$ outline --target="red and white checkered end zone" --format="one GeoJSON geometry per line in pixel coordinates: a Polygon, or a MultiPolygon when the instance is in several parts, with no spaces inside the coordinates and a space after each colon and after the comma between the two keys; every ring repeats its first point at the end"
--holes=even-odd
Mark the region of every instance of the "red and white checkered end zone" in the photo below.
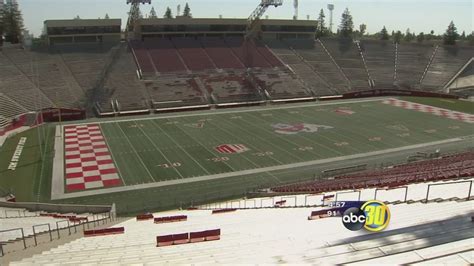
{"type": "Polygon", "coordinates": [[[430,113],[434,115],[445,117],[451,119],[457,120],[469,123],[474,123],[474,115],[458,112],[440,108],[435,107],[406,101],[395,99],[389,99],[382,102],[388,104],[406,109],[419,111],[421,112],[430,113]]]}
{"type": "Polygon", "coordinates": [[[88,189],[108,187],[121,185],[122,183],[103,136],[99,125],[95,124],[87,124],[89,125],[69,126],[64,126],[65,138],[65,180],[67,192],[79,191],[88,189]]]}

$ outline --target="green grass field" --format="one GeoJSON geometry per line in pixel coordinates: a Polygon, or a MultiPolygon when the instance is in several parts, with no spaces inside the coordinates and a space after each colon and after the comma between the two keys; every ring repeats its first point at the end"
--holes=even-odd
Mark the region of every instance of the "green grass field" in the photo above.
{"type": "Polygon", "coordinates": [[[125,185],[130,185],[168,180],[211,175],[267,167],[369,152],[429,142],[472,134],[474,126],[469,124],[428,114],[395,107],[378,102],[369,102],[340,105],[329,105],[294,108],[289,108],[222,114],[127,121],[100,124],[125,185]],[[330,126],[330,129],[319,129],[315,132],[298,132],[294,134],[283,134],[275,131],[274,124],[303,124],[330,126]],[[224,144],[242,144],[250,150],[241,153],[221,154],[215,148],[224,144]],[[334,112],[342,108],[349,108],[354,112],[351,116],[334,112]]]}
{"type": "MultiPolygon", "coordinates": [[[[474,125],[459,121],[384,104],[380,101],[341,103],[336,101],[326,104],[283,105],[265,109],[251,108],[162,115],[144,118],[103,121],[100,125],[125,187],[133,185],[158,183],[169,180],[181,180],[182,184],[103,194],[98,189],[96,195],[54,201],[61,203],[90,204],[116,203],[120,213],[132,213],[147,210],[166,209],[198,203],[238,197],[256,188],[312,179],[323,170],[368,162],[369,158],[345,160],[316,166],[292,167],[292,164],[396,148],[471,135],[474,131],[474,125]],[[221,153],[215,148],[224,144],[244,145],[245,149],[238,153],[221,153]],[[223,178],[196,182],[187,182],[194,177],[212,176],[221,174],[223,178]],[[268,167],[287,165],[286,169],[272,170],[268,167]],[[353,114],[341,114],[335,110],[351,110],[353,114]],[[286,129],[282,129],[282,124],[290,125],[286,129]],[[256,172],[239,172],[250,169],[256,172]],[[280,130],[276,131],[275,125],[279,125],[280,130]]],[[[41,128],[43,151],[42,161],[39,155],[38,129],[27,131],[9,139],[0,151],[0,187],[13,189],[20,201],[49,201],[50,196],[54,134],[54,125],[48,125],[41,128]],[[15,171],[5,170],[21,135],[28,136],[29,141],[23,153],[19,168],[15,171]]],[[[382,163],[393,161],[402,162],[408,155],[402,153],[391,156],[374,156],[370,158],[371,162],[382,163]]],[[[456,149],[467,148],[462,142],[456,149]]]]}

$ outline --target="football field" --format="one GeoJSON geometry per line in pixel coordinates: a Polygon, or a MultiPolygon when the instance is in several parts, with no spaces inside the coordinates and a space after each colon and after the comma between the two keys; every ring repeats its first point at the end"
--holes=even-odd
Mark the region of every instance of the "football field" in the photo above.
{"type": "Polygon", "coordinates": [[[65,192],[69,197],[101,194],[148,187],[147,184],[162,185],[171,185],[257,173],[271,174],[272,170],[292,169],[329,160],[386,151],[470,135],[474,132],[473,116],[402,101],[401,100],[371,100],[298,105],[277,107],[187,114],[76,125],[65,126],[65,192]],[[80,138],[85,134],[97,139],[96,145],[80,138]],[[82,158],[84,153],[93,155],[95,151],[95,158],[82,158]],[[73,133],[74,138],[69,150],[68,141],[73,133]],[[94,146],[97,150],[89,151],[94,146]]]}

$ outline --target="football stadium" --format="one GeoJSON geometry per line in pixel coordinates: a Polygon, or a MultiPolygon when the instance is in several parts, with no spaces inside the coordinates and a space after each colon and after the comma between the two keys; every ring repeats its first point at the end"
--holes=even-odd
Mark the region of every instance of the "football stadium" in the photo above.
{"type": "MultiPolygon", "coordinates": [[[[459,34],[452,20],[445,34],[388,32],[367,33],[365,23],[355,27],[348,7],[343,11],[340,26],[331,3],[317,2],[316,18],[300,16],[298,1],[258,0],[245,2],[248,17],[205,17],[189,10],[199,2],[179,3],[175,17],[169,7],[161,18],[153,8],[165,9],[161,1],[129,0],[120,4],[126,17],[55,19],[42,16],[42,37],[34,38],[23,24],[22,7],[28,8],[28,1],[0,0],[0,265],[285,264],[363,264],[472,265],[474,261],[474,41],[472,32],[459,34]],[[268,16],[275,10],[291,11],[293,17],[268,16]]],[[[462,5],[452,4],[461,13],[462,5]]]]}

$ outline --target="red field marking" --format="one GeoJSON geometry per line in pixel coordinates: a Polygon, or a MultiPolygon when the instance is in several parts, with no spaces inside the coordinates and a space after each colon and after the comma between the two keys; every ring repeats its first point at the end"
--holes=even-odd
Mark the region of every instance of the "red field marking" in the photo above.
{"type": "Polygon", "coordinates": [[[106,143],[104,137],[98,124],[88,124],[90,125],[65,126],[65,175],[66,191],[69,192],[81,191],[89,189],[95,189],[123,185],[106,143]]]}
{"type": "Polygon", "coordinates": [[[431,106],[395,99],[391,99],[383,101],[384,104],[388,104],[393,106],[400,107],[405,109],[418,111],[420,112],[429,113],[434,115],[469,123],[474,123],[474,115],[449,110],[431,106]]]}

